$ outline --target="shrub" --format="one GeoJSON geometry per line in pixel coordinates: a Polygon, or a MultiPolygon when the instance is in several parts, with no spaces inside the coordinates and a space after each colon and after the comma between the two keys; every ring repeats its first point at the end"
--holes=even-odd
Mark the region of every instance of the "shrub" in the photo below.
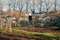
{"type": "Polygon", "coordinates": [[[32,25],[32,22],[22,21],[20,21],[19,24],[24,25],[32,25]]]}
{"type": "Polygon", "coordinates": [[[19,24],[24,25],[26,23],[24,21],[20,21],[19,24]]]}
{"type": "Polygon", "coordinates": [[[35,26],[39,27],[41,23],[39,22],[34,22],[34,26],[35,26]]]}
{"type": "Polygon", "coordinates": [[[57,27],[60,27],[60,21],[57,21],[56,24],[57,27]]]}
{"type": "Polygon", "coordinates": [[[28,22],[28,25],[32,25],[32,22],[28,22]]]}
{"type": "Polygon", "coordinates": [[[46,23],[45,26],[54,26],[55,24],[55,22],[54,21],[50,21],[46,23]]]}
{"type": "Polygon", "coordinates": [[[56,22],[56,26],[59,27],[60,27],[60,16],[57,16],[56,22]]]}

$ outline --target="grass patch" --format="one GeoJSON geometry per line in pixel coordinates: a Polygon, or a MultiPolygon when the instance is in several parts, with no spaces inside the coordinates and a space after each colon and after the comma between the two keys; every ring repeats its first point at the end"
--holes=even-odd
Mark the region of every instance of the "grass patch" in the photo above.
{"type": "Polygon", "coordinates": [[[57,36],[52,33],[42,33],[34,32],[30,32],[23,30],[13,29],[13,32],[21,33],[25,33],[26,35],[30,35],[42,37],[49,38],[56,38],[60,39],[60,35],[58,36],[57,36]]]}
{"type": "MultiPolygon", "coordinates": [[[[16,29],[12,29],[12,32],[20,33],[24,34],[23,33],[27,35],[37,36],[47,38],[53,38],[60,39],[60,35],[54,35],[54,33],[44,33],[34,32],[30,32],[23,30],[16,29]]],[[[2,33],[2,30],[0,30],[0,33],[2,33]]]]}

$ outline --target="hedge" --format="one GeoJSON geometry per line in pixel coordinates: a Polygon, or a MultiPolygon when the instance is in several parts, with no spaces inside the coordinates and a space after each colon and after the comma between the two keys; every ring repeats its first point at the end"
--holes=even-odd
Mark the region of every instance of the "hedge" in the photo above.
{"type": "Polygon", "coordinates": [[[54,21],[50,21],[46,23],[45,22],[45,26],[51,26],[55,25],[55,22],[54,21]]]}
{"type": "Polygon", "coordinates": [[[60,27],[60,21],[57,21],[56,24],[56,26],[60,27]]]}
{"type": "Polygon", "coordinates": [[[19,24],[24,25],[32,25],[32,22],[20,21],[19,24]]]}
{"type": "MultiPolygon", "coordinates": [[[[49,21],[45,23],[43,23],[45,26],[55,26],[60,27],[60,21],[49,21]]],[[[19,24],[24,25],[33,25],[33,22],[32,22],[20,21],[19,24]]],[[[38,21],[34,22],[34,26],[41,26],[42,23],[41,22],[36,22],[38,21]]]]}

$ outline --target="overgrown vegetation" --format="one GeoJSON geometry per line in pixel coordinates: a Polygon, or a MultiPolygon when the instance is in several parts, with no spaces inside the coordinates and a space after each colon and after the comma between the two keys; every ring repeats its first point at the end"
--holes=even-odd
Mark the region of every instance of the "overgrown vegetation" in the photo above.
{"type": "Polygon", "coordinates": [[[13,32],[22,33],[27,34],[25,35],[30,35],[42,37],[49,38],[53,38],[60,39],[60,35],[58,36],[59,35],[54,35],[54,33],[42,33],[34,32],[30,32],[23,30],[13,29],[13,32]]]}
{"type": "MultiPolygon", "coordinates": [[[[60,21],[49,21],[45,23],[38,22],[34,22],[34,26],[40,27],[39,26],[41,27],[42,24],[45,24],[42,26],[50,26],[48,27],[53,26],[60,27],[60,21]]],[[[24,25],[33,25],[33,23],[32,22],[20,21],[19,24],[24,25]]]]}

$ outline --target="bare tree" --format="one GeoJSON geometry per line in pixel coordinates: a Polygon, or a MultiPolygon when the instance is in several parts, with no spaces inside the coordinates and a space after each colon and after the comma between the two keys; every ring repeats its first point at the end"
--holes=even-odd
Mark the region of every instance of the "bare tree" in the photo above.
{"type": "Polygon", "coordinates": [[[47,14],[50,8],[49,4],[50,2],[51,1],[47,0],[46,7],[47,14]]]}
{"type": "Polygon", "coordinates": [[[41,14],[42,6],[43,1],[41,0],[39,0],[40,10],[40,12],[41,14]]]}
{"type": "Polygon", "coordinates": [[[29,7],[28,9],[29,0],[26,0],[25,4],[26,2],[26,11],[28,14],[28,11],[29,7]]]}
{"type": "Polygon", "coordinates": [[[2,0],[0,0],[0,14],[2,14],[2,0]]]}
{"type": "Polygon", "coordinates": [[[34,10],[35,5],[35,1],[33,0],[31,1],[33,2],[31,6],[31,11],[33,15],[35,12],[35,8],[34,10]]]}
{"type": "Polygon", "coordinates": [[[56,12],[57,3],[57,0],[55,0],[54,4],[54,8],[56,12]]]}
{"type": "Polygon", "coordinates": [[[12,18],[7,18],[6,23],[6,27],[4,31],[3,32],[7,31],[8,29],[8,32],[12,32],[12,18]]]}
{"type": "Polygon", "coordinates": [[[0,15],[0,28],[2,31],[2,19],[0,15]]]}
{"type": "Polygon", "coordinates": [[[23,7],[22,4],[22,0],[18,0],[19,2],[18,3],[18,7],[20,12],[20,16],[21,16],[21,12],[23,7]]]}
{"type": "MultiPolygon", "coordinates": [[[[34,10],[35,4],[35,0],[32,0],[33,3],[31,7],[33,8],[31,10],[33,15],[35,12],[35,8],[34,10]]],[[[32,18],[33,25],[32,23],[33,29],[34,27],[34,21],[35,23],[34,18],[32,18]]]]}

